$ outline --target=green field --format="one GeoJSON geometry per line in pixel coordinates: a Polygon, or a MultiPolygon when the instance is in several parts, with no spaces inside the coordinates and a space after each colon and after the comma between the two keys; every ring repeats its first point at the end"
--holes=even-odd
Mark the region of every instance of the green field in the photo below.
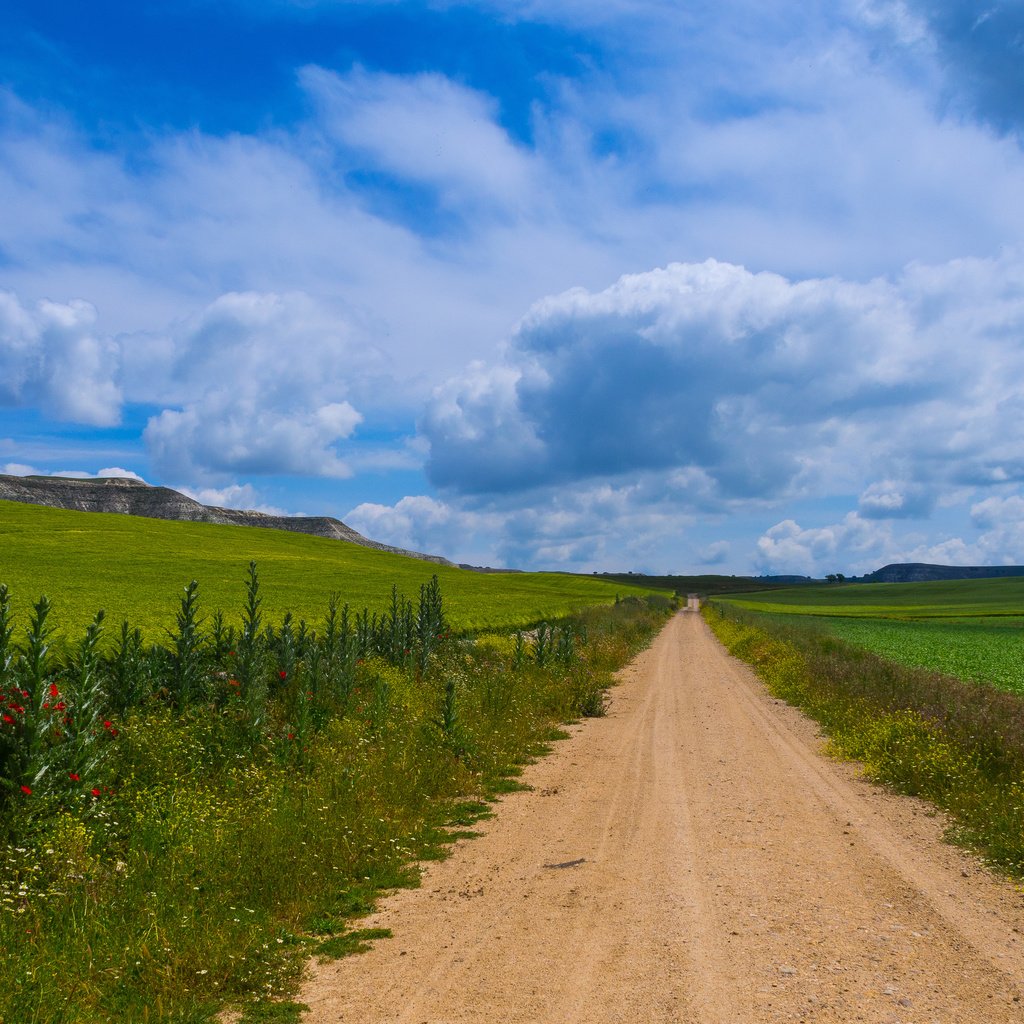
{"type": "Polygon", "coordinates": [[[778,623],[797,623],[826,631],[841,639],[900,664],[931,669],[973,681],[988,682],[1007,690],[1024,691],[1024,578],[1009,578],[906,584],[867,584],[814,586],[743,598],[720,599],[735,607],[764,615],[778,623]]]}
{"type": "Polygon", "coordinates": [[[70,636],[76,636],[102,607],[113,630],[126,618],[152,640],[163,639],[165,628],[171,626],[184,585],[199,580],[201,608],[207,613],[223,608],[228,622],[237,621],[244,595],[244,580],[250,559],[258,562],[267,620],[276,621],[290,610],[295,618],[319,623],[332,592],[355,609],[385,607],[393,584],[412,599],[435,572],[441,581],[450,622],[458,630],[515,626],[566,615],[583,607],[613,602],[617,595],[646,592],[640,589],[578,576],[538,573],[486,574],[451,568],[337,541],[261,528],[163,521],[115,514],[74,512],[0,500],[0,583],[8,585],[19,621],[24,621],[32,603],[45,593],[53,604],[52,622],[70,636]]]}
{"type": "Polygon", "coordinates": [[[1011,578],[891,584],[814,585],[787,589],[765,594],[729,597],[730,603],[750,610],[779,613],[836,617],[914,620],[1011,619],[1018,625],[1024,623],[1024,577],[1011,578]]]}

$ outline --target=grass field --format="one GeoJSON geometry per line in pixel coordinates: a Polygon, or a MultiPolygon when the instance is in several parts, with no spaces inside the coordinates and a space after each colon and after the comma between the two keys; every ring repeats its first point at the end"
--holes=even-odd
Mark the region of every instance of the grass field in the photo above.
{"type": "Polygon", "coordinates": [[[991,683],[1004,689],[1024,693],[1024,578],[1008,578],[908,584],[877,584],[807,587],[745,598],[721,599],[737,608],[767,616],[766,622],[799,624],[819,629],[899,664],[943,672],[965,680],[991,683]]]}
{"type": "Polygon", "coordinates": [[[1012,619],[1018,625],[1024,623],[1024,578],[946,581],[925,583],[885,584],[821,585],[790,588],[766,594],[730,597],[726,600],[738,607],[765,612],[836,617],[902,619],[906,620],[935,619],[951,620],[1012,619]]]}
{"type": "Polygon", "coordinates": [[[290,611],[297,620],[320,621],[332,591],[355,609],[385,607],[393,583],[412,599],[435,572],[444,590],[450,622],[458,630],[515,626],[567,615],[583,607],[613,602],[617,596],[644,590],[579,576],[540,573],[484,574],[446,567],[332,540],[262,528],[162,521],[114,514],[74,512],[0,500],[0,583],[8,585],[18,620],[23,622],[33,602],[45,592],[53,604],[53,621],[70,636],[78,636],[100,607],[113,627],[128,618],[148,639],[159,640],[171,625],[184,586],[194,579],[198,581],[201,606],[206,614],[221,608],[230,623],[241,608],[248,561],[257,561],[267,600],[264,612],[271,621],[290,611]]]}

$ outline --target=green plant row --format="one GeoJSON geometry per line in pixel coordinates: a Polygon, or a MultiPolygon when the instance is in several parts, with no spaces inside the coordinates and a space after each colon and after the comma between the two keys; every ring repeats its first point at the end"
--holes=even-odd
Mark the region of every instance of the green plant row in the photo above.
{"type": "Polygon", "coordinates": [[[951,838],[980,852],[988,861],[1018,877],[1024,876],[1024,702],[1019,695],[946,675],[896,664],[824,633],[793,628],[786,631],[718,602],[705,606],[703,614],[716,635],[731,653],[752,665],[774,695],[805,711],[823,726],[829,738],[829,751],[838,757],[862,762],[866,776],[903,792],[929,800],[949,814],[953,823],[951,838]]]}
{"type": "Polygon", "coordinates": [[[267,620],[260,578],[251,564],[240,613],[208,613],[195,583],[182,591],[173,627],[161,644],[146,643],[138,630],[123,624],[109,649],[103,645],[105,620],[98,615],[75,642],[54,649],[49,602],[39,599],[25,625],[12,621],[7,591],[0,591],[0,689],[3,693],[0,763],[4,777],[0,829],[0,1017],[2,1024],[91,1024],[110,1021],[211,1021],[225,1005],[243,1006],[250,1021],[262,1005],[284,1012],[306,958],[356,951],[378,935],[353,927],[351,920],[369,911],[380,888],[416,883],[415,861],[442,855],[453,832],[486,813],[488,795],[512,787],[515,772],[557,734],[556,722],[601,712],[610,677],[664,620],[664,612],[635,597],[527,632],[459,636],[450,630],[438,580],[424,582],[414,602],[394,590],[382,611],[353,613],[334,599],[314,621],[267,620]]]}

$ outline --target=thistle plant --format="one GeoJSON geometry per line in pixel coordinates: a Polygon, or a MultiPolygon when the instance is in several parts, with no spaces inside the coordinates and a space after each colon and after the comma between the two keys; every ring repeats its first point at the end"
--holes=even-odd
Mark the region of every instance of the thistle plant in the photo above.
{"type": "Polygon", "coordinates": [[[255,561],[250,561],[246,587],[246,599],[243,614],[243,622],[237,648],[236,678],[248,728],[253,733],[260,731],[266,714],[267,687],[266,668],[267,656],[261,630],[262,625],[261,598],[259,594],[259,580],[255,561]]]}
{"type": "Polygon", "coordinates": [[[122,624],[119,638],[109,666],[109,679],[107,699],[112,713],[123,716],[129,708],[141,703],[148,689],[145,684],[146,676],[141,630],[132,628],[126,619],[122,624]]]}
{"type": "Polygon", "coordinates": [[[523,631],[518,629],[515,634],[512,661],[512,666],[513,670],[518,671],[522,669],[526,662],[527,652],[523,631]]]}
{"type": "Polygon", "coordinates": [[[198,612],[198,583],[194,579],[185,588],[176,617],[177,631],[171,634],[173,646],[173,667],[171,679],[171,693],[180,712],[205,695],[205,681],[203,675],[202,637],[198,612]]]}
{"type": "Polygon", "coordinates": [[[553,630],[546,622],[542,622],[536,627],[533,649],[534,660],[539,667],[545,667],[551,659],[553,642],[553,630]]]}

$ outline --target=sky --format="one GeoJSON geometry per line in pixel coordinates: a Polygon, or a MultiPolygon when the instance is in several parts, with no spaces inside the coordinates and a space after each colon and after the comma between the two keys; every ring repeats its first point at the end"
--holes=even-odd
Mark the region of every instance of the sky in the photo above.
{"type": "Polygon", "coordinates": [[[860,575],[893,561],[1024,565],[1024,1],[907,0],[300,0],[6,0],[0,35],[0,472],[136,476],[219,505],[340,518],[371,538],[477,565],[586,572],[860,575]]]}

